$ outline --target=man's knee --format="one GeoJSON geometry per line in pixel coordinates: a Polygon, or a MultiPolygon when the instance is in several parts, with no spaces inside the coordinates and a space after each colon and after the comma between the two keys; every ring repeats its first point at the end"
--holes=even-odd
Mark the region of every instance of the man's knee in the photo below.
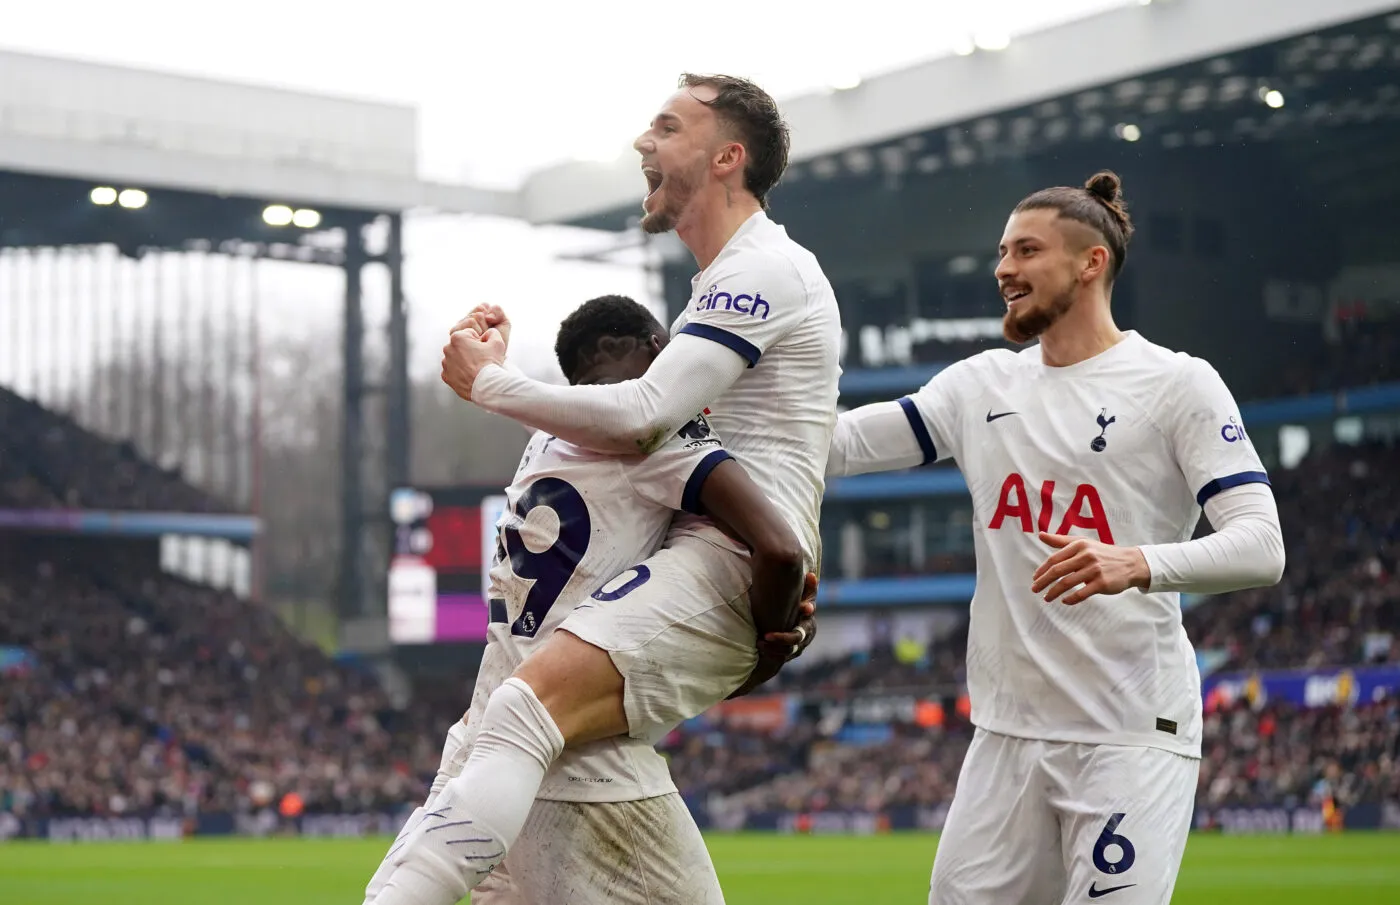
{"type": "Polygon", "coordinates": [[[628,728],[623,701],[624,680],[607,652],[564,630],[558,630],[516,670],[515,677],[527,683],[555,722],[568,745],[578,745],[627,733],[628,728]]]}

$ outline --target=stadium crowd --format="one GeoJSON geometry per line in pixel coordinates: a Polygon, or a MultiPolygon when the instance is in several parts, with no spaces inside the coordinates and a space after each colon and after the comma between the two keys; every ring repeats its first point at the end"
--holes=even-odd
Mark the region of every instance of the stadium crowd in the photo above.
{"type": "Polygon", "coordinates": [[[1276,471],[1272,477],[1288,550],[1288,564],[1282,581],[1277,587],[1237,592],[1188,612],[1185,622],[1197,648],[1223,650],[1229,654],[1224,668],[1276,668],[1368,663],[1400,662],[1400,591],[1400,483],[1395,472],[1400,453],[1394,446],[1375,444],[1361,447],[1337,446],[1290,471],[1276,471]]]}
{"type": "MultiPolygon", "coordinates": [[[[373,675],[336,662],[298,637],[265,607],[161,573],[150,543],[11,534],[0,545],[0,646],[23,649],[29,657],[0,675],[0,811],[24,817],[149,813],[358,812],[397,808],[418,800],[437,765],[444,727],[455,715],[421,701],[396,709],[373,675]]],[[[877,811],[902,807],[936,807],[951,795],[971,731],[958,706],[942,706],[936,722],[895,721],[857,733],[818,706],[873,693],[956,699],[962,674],[966,627],[958,627],[911,658],[891,642],[843,659],[800,663],[764,690],[797,701],[779,729],[737,729],[702,720],[677,730],[664,745],[682,793],[714,814],[771,811],[877,811]]],[[[1211,599],[1187,612],[1187,629],[1198,648],[1225,651],[1225,669],[1400,662],[1400,492],[1394,447],[1334,447],[1273,475],[1289,550],[1289,569],[1281,586],[1211,599]]],[[[1234,702],[1207,718],[1200,798],[1203,804],[1400,801],[1400,706],[1393,700],[1306,711],[1277,702],[1234,702]]],[[[130,449],[106,443],[8,393],[0,392],[0,507],[105,506],[207,510],[217,503],[172,475],[140,462],[130,449]]]]}
{"type": "Polygon", "coordinates": [[[0,386],[0,507],[29,509],[80,508],[103,510],[143,510],[173,512],[228,512],[228,505],[182,480],[179,474],[159,468],[141,457],[131,444],[107,441],[82,428],[72,420],[0,386]]]}
{"type": "Polygon", "coordinates": [[[1198,801],[1211,807],[1266,804],[1289,806],[1321,805],[1324,798],[1332,798],[1341,808],[1374,801],[1400,801],[1400,701],[1393,700],[1356,706],[1303,708],[1284,703],[1269,703],[1257,708],[1244,701],[1206,715],[1198,801]]]}
{"type": "Polygon", "coordinates": [[[436,769],[444,725],[440,714],[394,709],[372,676],[335,664],[317,648],[298,639],[270,611],[221,592],[165,576],[120,543],[9,538],[0,561],[0,639],[31,652],[33,660],[0,680],[0,810],[30,817],[155,812],[173,815],[293,807],[319,812],[359,811],[396,806],[420,794],[422,775],[436,769]]]}
{"type": "Polygon", "coordinates": [[[1293,394],[1328,392],[1400,380],[1400,324],[1393,321],[1351,320],[1342,318],[1335,323],[1335,341],[1326,343],[1312,355],[1293,355],[1280,374],[1283,392],[1293,394]]]}

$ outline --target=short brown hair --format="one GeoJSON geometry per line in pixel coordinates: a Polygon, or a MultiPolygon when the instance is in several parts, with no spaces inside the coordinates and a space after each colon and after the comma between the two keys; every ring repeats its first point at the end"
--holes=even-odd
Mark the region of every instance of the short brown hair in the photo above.
{"type": "Polygon", "coordinates": [[[780,180],[788,165],[790,138],[789,127],[783,119],[776,103],[770,95],[751,81],[733,76],[684,73],[679,77],[678,88],[711,87],[718,93],[715,99],[706,103],[724,123],[737,132],[738,139],[745,148],[747,156],[744,178],[745,187],[766,210],[767,194],[780,180]]]}
{"type": "Polygon", "coordinates": [[[1090,177],[1082,188],[1063,186],[1044,189],[1029,195],[1017,205],[1014,212],[1041,209],[1055,210],[1060,217],[1086,225],[1101,235],[1112,256],[1110,283],[1117,278],[1122,269],[1134,230],[1123,197],[1121,180],[1115,172],[1103,170],[1090,177]]]}

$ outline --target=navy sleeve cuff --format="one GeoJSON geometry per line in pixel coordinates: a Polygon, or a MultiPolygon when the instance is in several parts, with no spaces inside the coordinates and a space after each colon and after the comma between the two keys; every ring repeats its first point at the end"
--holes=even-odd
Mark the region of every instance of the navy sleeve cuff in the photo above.
{"type": "Polygon", "coordinates": [[[1198,504],[1202,506],[1211,498],[1224,490],[1250,483],[1261,483],[1272,486],[1267,473],[1260,471],[1250,471],[1237,473],[1210,481],[1199,491],[1196,497],[1198,504]]]}
{"type": "Polygon", "coordinates": [[[922,451],[924,459],[922,464],[926,465],[937,460],[937,454],[935,446],[925,423],[912,398],[906,396],[898,400],[922,451]]]}
{"type": "Polygon", "coordinates": [[[682,497],[682,507],[684,511],[699,515],[703,514],[700,498],[701,491],[705,481],[713,470],[724,461],[732,458],[726,450],[718,449],[710,452],[702,459],[687,480],[682,497]]]}
{"type": "Polygon", "coordinates": [[[712,325],[691,322],[683,326],[679,332],[711,340],[727,347],[748,361],[750,368],[754,367],[761,356],[761,352],[756,346],[734,333],[712,325]]]}

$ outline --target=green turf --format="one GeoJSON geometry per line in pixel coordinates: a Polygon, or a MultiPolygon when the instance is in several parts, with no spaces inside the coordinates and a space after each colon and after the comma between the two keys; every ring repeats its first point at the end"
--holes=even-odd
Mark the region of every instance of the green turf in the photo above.
{"type": "MultiPolygon", "coordinates": [[[[19,905],[358,905],[363,885],[385,849],[388,840],[213,840],[166,843],[0,844],[0,904],[19,905]]],[[[1173,902],[1179,905],[1215,903],[1281,905],[1400,905],[1400,834],[1353,833],[1318,837],[1193,837],[1173,902]]],[[[871,837],[738,835],[708,837],[729,905],[871,903],[924,904],[935,837],[910,833],[871,837]]]]}

